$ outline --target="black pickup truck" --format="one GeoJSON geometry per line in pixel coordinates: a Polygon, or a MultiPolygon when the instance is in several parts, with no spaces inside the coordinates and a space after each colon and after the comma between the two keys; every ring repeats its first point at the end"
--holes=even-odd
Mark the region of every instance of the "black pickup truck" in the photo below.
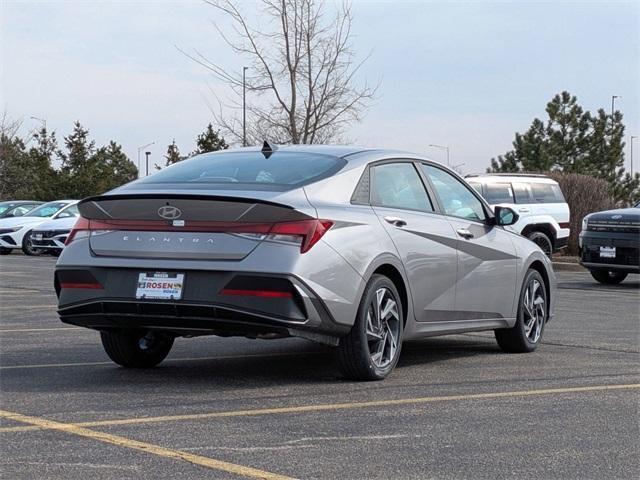
{"type": "Polygon", "coordinates": [[[640,274],[640,202],[632,208],[614,210],[591,213],[584,218],[579,240],[581,264],[588,269],[593,277],[599,282],[607,284],[616,284],[622,282],[629,273],[640,274]]]}

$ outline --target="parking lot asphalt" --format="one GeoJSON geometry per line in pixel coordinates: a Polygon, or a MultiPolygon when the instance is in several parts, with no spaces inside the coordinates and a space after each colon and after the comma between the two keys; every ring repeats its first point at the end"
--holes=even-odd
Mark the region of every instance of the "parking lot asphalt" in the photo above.
{"type": "Polygon", "coordinates": [[[168,359],[158,367],[147,371],[121,369],[109,361],[95,332],[62,324],[57,318],[52,280],[54,257],[0,256],[0,475],[6,479],[245,478],[423,478],[614,479],[640,478],[640,282],[633,276],[618,286],[600,286],[585,272],[559,272],[557,316],[547,327],[541,347],[533,354],[515,355],[500,353],[491,333],[478,333],[435,338],[406,344],[397,370],[384,382],[360,383],[344,381],[337,371],[330,349],[297,339],[272,341],[209,337],[178,339],[168,359]]]}

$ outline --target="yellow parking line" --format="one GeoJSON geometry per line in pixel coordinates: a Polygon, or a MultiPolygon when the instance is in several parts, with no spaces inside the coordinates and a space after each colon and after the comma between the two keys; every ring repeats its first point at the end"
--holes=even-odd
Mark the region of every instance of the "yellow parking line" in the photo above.
{"type": "Polygon", "coordinates": [[[49,430],[55,430],[99,441],[105,443],[153,454],[162,457],[185,461],[189,463],[207,468],[226,472],[246,477],[269,480],[292,480],[289,477],[253,468],[210,458],[131,439],[116,435],[95,431],[72,424],[59,422],[0,410],[0,417],[49,430]]]}
{"type": "MultiPolygon", "coordinates": [[[[392,406],[415,405],[430,403],[455,401],[478,400],[523,397],[572,393],[636,389],[640,388],[640,384],[619,384],[615,385],[607,385],[559,388],[470,394],[410,398],[327,404],[317,404],[287,407],[280,407],[260,409],[255,409],[174,415],[93,421],[75,423],[75,425],[83,427],[92,427],[126,425],[222,418],[317,412],[392,406]]],[[[0,427],[0,432],[14,432],[34,430],[40,430],[40,427],[0,427]]]]}

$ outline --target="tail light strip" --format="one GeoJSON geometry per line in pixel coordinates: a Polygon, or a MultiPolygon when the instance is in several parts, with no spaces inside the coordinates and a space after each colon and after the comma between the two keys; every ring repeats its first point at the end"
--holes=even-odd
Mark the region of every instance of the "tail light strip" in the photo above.
{"type": "Polygon", "coordinates": [[[87,232],[101,230],[132,231],[168,231],[191,232],[248,233],[267,235],[282,235],[300,237],[301,241],[300,249],[303,254],[311,249],[331,227],[334,223],[328,220],[314,219],[275,223],[260,223],[246,224],[234,222],[214,222],[190,221],[183,226],[177,226],[165,221],[149,220],[93,220],[79,217],[69,235],[65,244],[70,244],[80,232],[87,232]]]}

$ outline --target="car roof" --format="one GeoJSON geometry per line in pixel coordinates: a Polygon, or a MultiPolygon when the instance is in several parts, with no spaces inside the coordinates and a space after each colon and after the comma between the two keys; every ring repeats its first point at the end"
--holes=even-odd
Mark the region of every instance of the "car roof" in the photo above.
{"type": "Polygon", "coordinates": [[[484,174],[482,175],[466,175],[465,180],[470,183],[498,183],[502,182],[537,183],[558,184],[555,180],[543,175],[531,174],[519,174],[515,175],[505,174],[484,174]]]}
{"type": "MultiPolygon", "coordinates": [[[[274,152],[278,151],[287,152],[298,152],[322,154],[342,158],[357,153],[373,149],[364,147],[340,145],[300,144],[286,144],[282,145],[273,143],[271,146],[274,152]]],[[[213,152],[215,154],[221,154],[227,152],[249,152],[253,151],[260,152],[264,148],[261,146],[252,146],[250,147],[245,147],[213,152]]]]}
{"type": "MultiPolygon", "coordinates": [[[[295,145],[291,144],[281,145],[272,144],[273,152],[286,152],[293,153],[297,152],[332,156],[338,158],[344,159],[353,167],[370,162],[369,161],[386,158],[394,158],[415,159],[429,161],[435,163],[432,159],[426,156],[401,150],[370,147],[339,145],[329,145],[313,144],[295,145]]],[[[256,146],[217,151],[202,155],[221,155],[225,153],[254,152],[261,152],[264,147],[256,146]]]]}

